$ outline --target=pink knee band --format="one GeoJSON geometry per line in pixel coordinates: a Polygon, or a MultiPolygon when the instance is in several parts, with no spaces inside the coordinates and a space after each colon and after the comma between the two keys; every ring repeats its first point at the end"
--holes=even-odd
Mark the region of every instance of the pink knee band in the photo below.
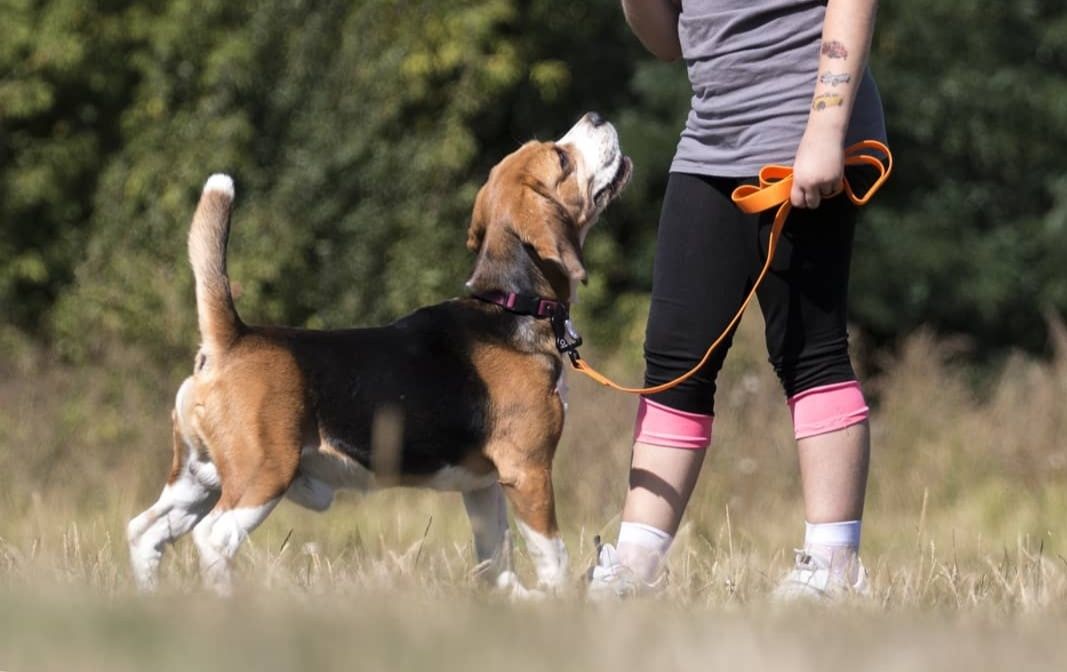
{"type": "Polygon", "coordinates": [[[803,391],[789,398],[788,402],[793,420],[796,438],[800,439],[834,431],[859,423],[867,419],[869,410],[857,380],[817,387],[803,391]]]}
{"type": "Polygon", "coordinates": [[[642,397],[639,404],[635,427],[634,440],[649,444],[688,449],[705,449],[710,443],[713,420],[713,416],[676,410],[642,397]]]}

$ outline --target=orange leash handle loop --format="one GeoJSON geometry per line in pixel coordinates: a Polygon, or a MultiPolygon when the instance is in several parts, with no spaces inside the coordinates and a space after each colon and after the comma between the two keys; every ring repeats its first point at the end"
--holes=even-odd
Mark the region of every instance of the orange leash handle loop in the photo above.
{"type": "MultiPolygon", "coordinates": [[[[759,170],[758,185],[743,185],[736,188],[731,195],[732,200],[744,213],[751,214],[767,211],[777,207],[769,237],[765,262],[751,289],[739,308],[718,337],[714,340],[698,363],[688,371],[667,383],[649,387],[628,387],[617,384],[596,370],[584,359],[573,359],[574,368],[601,384],[625,393],[648,395],[671,389],[692,377],[705,365],[712,355],[737,325],[771,267],[782,231],[791,209],[790,196],[793,179],[792,167],[771,164],[759,170]]],[[[846,178],[843,182],[843,188],[850,201],[857,206],[864,206],[887,180],[892,170],[892,156],[888,148],[881,142],[866,139],[845,149],[845,166],[867,165],[877,170],[880,175],[862,196],[856,195],[846,178]]]]}

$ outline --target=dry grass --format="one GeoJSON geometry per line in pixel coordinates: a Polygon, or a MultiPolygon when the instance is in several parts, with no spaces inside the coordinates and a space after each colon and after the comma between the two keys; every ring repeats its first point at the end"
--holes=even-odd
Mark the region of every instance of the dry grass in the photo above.
{"type": "MultiPolygon", "coordinates": [[[[1045,363],[1015,357],[977,394],[942,342],[917,334],[866,390],[878,403],[872,422],[875,449],[864,543],[865,560],[872,572],[873,600],[829,610],[774,610],[764,599],[802,533],[798,481],[787,412],[761,352],[758,320],[749,320],[724,373],[714,447],[670,562],[673,580],[662,598],[603,610],[580,601],[579,572],[591,560],[593,534],[613,535],[622,498],[634,401],[572,378],[571,411],[556,469],[561,518],[573,563],[574,591],[546,604],[512,605],[484,592],[473,582],[469,532],[458,496],[407,490],[343,496],[331,512],[319,516],[285,503],[252,538],[240,555],[241,591],[236,599],[222,603],[199,591],[191,543],[180,543],[165,561],[163,593],[148,600],[132,594],[122,526],[156,496],[169,459],[167,410],[182,371],[165,372],[124,352],[94,367],[68,370],[27,347],[0,342],[0,504],[0,669],[185,669],[199,667],[414,669],[572,669],[592,665],[628,669],[720,667],[811,669],[1067,669],[1067,647],[1060,634],[1067,625],[1067,445],[1061,399],[1067,398],[1067,355],[1045,363]]],[[[623,378],[636,378],[632,357],[615,361],[623,378]]],[[[531,576],[520,551],[519,572],[531,576]]]]}

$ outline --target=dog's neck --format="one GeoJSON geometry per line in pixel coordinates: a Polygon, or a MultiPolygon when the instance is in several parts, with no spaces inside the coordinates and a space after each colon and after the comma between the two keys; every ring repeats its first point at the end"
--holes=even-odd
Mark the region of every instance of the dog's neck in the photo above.
{"type": "Polygon", "coordinates": [[[474,270],[466,286],[473,294],[496,290],[540,297],[569,304],[573,299],[571,280],[556,263],[540,259],[535,252],[513,235],[504,234],[505,240],[493,245],[483,244],[476,261],[474,270]]]}

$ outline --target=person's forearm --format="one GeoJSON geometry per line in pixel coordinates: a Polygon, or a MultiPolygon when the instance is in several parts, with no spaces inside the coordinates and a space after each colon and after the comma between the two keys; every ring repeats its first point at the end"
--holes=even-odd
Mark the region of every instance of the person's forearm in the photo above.
{"type": "Polygon", "coordinates": [[[666,61],[675,61],[681,57],[681,49],[679,41],[677,24],[680,10],[676,0],[622,0],[622,6],[627,23],[646,49],[659,59],[666,61]]]}
{"type": "Polygon", "coordinates": [[[808,130],[835,136],[843,142],[846,134],[857,92],[865,72],[878,4],[877,0],[829,0],[825,16],[816,86],[814,90],[808,124],[808,130]]]}

